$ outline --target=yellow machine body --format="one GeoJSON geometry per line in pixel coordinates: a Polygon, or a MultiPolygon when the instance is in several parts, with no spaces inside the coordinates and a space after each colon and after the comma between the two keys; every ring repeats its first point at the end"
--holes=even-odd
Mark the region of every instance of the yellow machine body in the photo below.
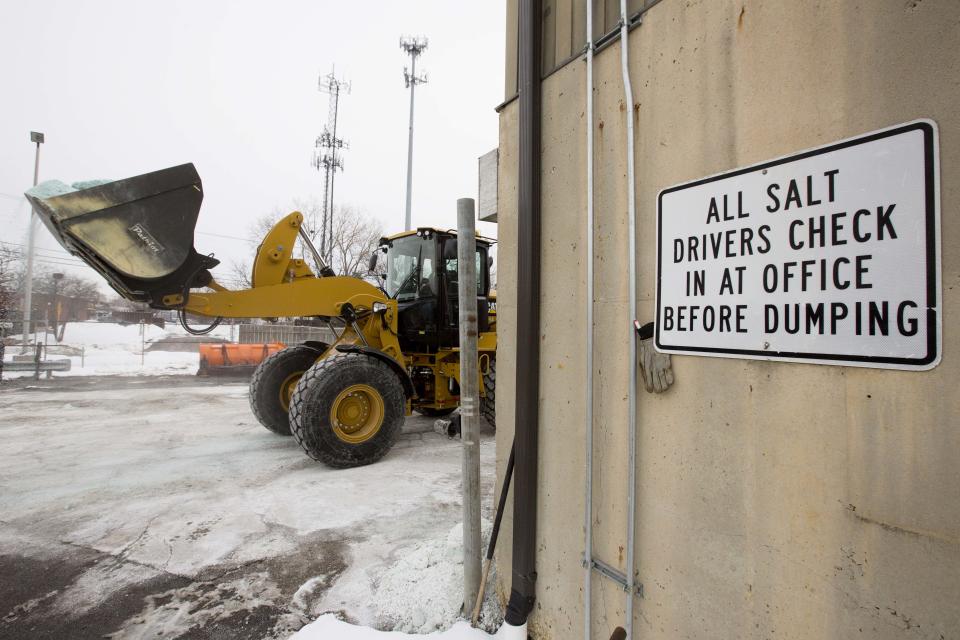
{"type": "MultiPolygon", "coordinates": [[[[295,256],[294,250],[303,220],[303,213],[294,211],[275,224],[259,247],[252,271],[252,288],[233,291],[221,286],[214,280],[209,283],[206,291],[190,291],[185,298],[181,293],[164,297],[165,304],[198,316],[232,318],[322,317],[330,319],[332,325],[342,325],[335,332],[337,339],[320,355],[321,359],[336,351],[337,346],[354,345],[369,347],[386,354],[405,370],[415,367],[424,367],[433,370],[433,398],[408,397],[407,414],[415,407],[438,410],[454,408],[459,404],[459,394],[451,391],[451,387],[459,388],[460,379],[459,348],[440,349],[433,353],[412,353],[401,350],[398,332],[398,303],[369,282],[353,276],[317,277],[304,260],[295,256]],[[354,323],[342,322],[344,305],[350,305],[358,317],[354,323]],[[374,313],[374,303],[379,303],[378,312],[374,313]]],[[[480,377],[482,381],[497,350],[496,334],[494,330],[481,333],[478,339],[480,377]]],[[[405,232],[390,239],[411,235],[405,232]]]]}
{"type": "MultiPolygon", "coordinates": [[[[385,454],[397,436],[402,416],[415,410],[426,415],[446,415],[459,405],[460,368],[456,232],[422,228],[381,239],[378,250],[386,254],[387,267],[379,286],[353,275],[337,276],[323,261],[303,227],[304,216],[295,210],[272,226],[257,249],[249,289],[231,290],[217,282],[210,270],[219,263],[213,256],[198,253],[193,246],[193,233],[204,191],[195,166],[187,164],[76,191],[39,189],[25,195],[53,236],[71,253],[99,272],[122,297],[158,308],[179,310],[185,325],[186,314],[216,318],[308,318],[327,323],[334,336],[332,343],[310,342],[262,352],[251,383],[251,407],[264,427],[281,435],[292,435],[311,457],[339,467],[369,464],[385,454]],[[300,241],[314,263],[295,250],[300,241]]],[[[497,349],[495,295],[490,289],[488,250],[494,241],[477,236],[478,368],[481,374],[481,409],[491,422],[497,349]]],[[[224,362],[241,359],[222,347],[219,356],[224,362]]],[[[211,364],[218,357],[209,350],[211,364]]]]}

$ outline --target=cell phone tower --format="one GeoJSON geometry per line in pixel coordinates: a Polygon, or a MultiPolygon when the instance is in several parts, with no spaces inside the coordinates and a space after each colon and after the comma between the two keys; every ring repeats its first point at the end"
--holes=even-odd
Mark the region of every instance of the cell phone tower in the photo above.
{"type": "Polygon", "coordinates": [[[311,235],[315,240],[319,231],[320,239],[320,254],[332,265],[333,248],[334,182],[336,171],[344,169],[342,151],[350,146],[341,138],[337,137],[337,126],[340,96],[350,92],[350,83],[336,78],[334,72],[319,77],[319,90],[329,95],[327,122],[324,126],[322,134],[316,138],[312,165],[319,171],[323,172],[324,181],[322,213],[319,229],[315,218],[309,221],[311,235]]]}
{"type": "Polygon", "coordinates": [[[413,153],[414,109],[414,100],[415,88],[417,84],[427,83],[427,73],[417,76],[416,69],[416,60],[428,46],[428,41],[426,37],[418,36],[416,37],[400,37],[400,46],[411,58],[411,68],[404,67],[404,76],[406,87],[410,89],[410,104],[409,127],[405,214],[405,230],[411,230],[412,167],[413,153]]]}

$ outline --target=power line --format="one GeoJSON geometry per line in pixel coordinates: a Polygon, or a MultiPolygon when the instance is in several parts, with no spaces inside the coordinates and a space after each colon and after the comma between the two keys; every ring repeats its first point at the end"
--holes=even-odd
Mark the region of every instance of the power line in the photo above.
{"type": "Polygon", "coordinates": [[[196,231],[195,233],[199,235],[203,235],[245,242],[252,242],[248,239],[242,238],[234,236],[227,235],[209,232],[196,231]]]}
{"type": "MultiPolygon", "coordinates": [[[[53,256],[54,257],[63,259],[67,258],[79,261],[79,259],[74,257],[73,255],[66,251],[55,248],[51,249],[36,247],[35,250],[36,251],[54,254],[62,254],[53,256]],[[62,255],[65,258],[61,258],[62,255]]],[[[20,250],[25,249],[26,245],[23,244],[0,240],[0,244],[16,247],[20,250]]]]}
{"type": "MultiPolygon", "coordinates": [[[[0,240],[0,244],[4,244],[9,245],[20,247],[26,247],[26,245],[19,243],[12,242],[3,240],[0,240]]],[[[48,251],[54,251],[70,255],[67,251],[60,249],[52,248],[54,249],[41,248],[37,248],[37,250],[48,251]]]]}

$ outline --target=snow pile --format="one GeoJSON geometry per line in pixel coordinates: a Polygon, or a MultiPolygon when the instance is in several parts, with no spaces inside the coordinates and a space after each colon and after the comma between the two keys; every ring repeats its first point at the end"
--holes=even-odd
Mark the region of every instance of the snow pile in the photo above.
{"type": "MultiPolygon", "coordinates": [[[[376,609],[376,624],[377,628],[422,634],[449,627],[460,617],[463,593],[463,536],[462,523],[457,523],[445,537],[418,544],[410,553],[403,556],[382,575],[375,595],[376,609]]],[[[499,621],[489,619],[496,616],[497,606],[492,589],[488,589],[484,610],[484,621],[491,626],[499,621]]],[[[483,520],[483,538],[489,539],[490,522],[483,520]]],[[[493,575],[487,583],[493,585],[493,575]]]]}
{"type": "MultiPolygon", "coordinates": [[[[178,325],[170,324],[163,328],[147,325],[109,323],[89,322],[66,322],[62,344],[70,347],[71,370],[67,372],[56,372],[54,376],[131,375],[144,375],[195,374],[199,366],[199,357],[197,351],[182,352],[151,350],[150,345],[166,340],[186,339],[187,333],[178,325]],[[84,356],[72,355],[82,348],[84,356]]],[[[230,338],[230,326],[220,326],[208,335],[212,342],[230,338]]],[[[55,342],[51,335],[48,340],[51,352],[48,359],[62,359],[67,356],[56,355],[55,342]]],[[[4,370],[3,377],[32,376],[33,372],[16,372],[4,370]]],[[[6,354],[8,359],[19,352],[19,347],[12,345],[7,347],[6,354]]],[[[42,333],[36,339],[43,342],[42,333]]]]}
{"type": "Polygon", "coordinates": [[[38,184],[27,191],[26,194],[42,199],[50,198],[72,192],[77,190],[58,180],[49,180],[38,184]]]}
{"type": "Polygon", "coordinates": [[[300,630],[290,640],[395,640],[428,638],[434,640],[481,640],[517,638],[517,628],[501,627],[498,632],[492,635],[480,630],[471,628],[466,621],[457,622],[447,631],[431,633],[426,635],[417,635],[373,630],[365,627],[357,627],[338,620],[334,615],[328,614],[300,630]]]}
{"type": "MultiPolygon", "coordinates": [[[[374,607],[374,627],[391,631],[377,631],[344,623],[329,615],[322,617],[296,634],[290,640],[311,640],[315,638],[390,638],[423,637],[409,634],[429,634],[425,637],[454,640],[492,637],[481,630],[472,629],[468,623],[462,621],[463,568],[462,559],[463,539],[462,524],[458,523],[444,535],[418,544],[401,556],[382,574],[371,600],[374,607]],[[442,628],[451,630],[441,633],[442,628]]],[[[479,624],[488,631],[501,626],[502,616],[493,588],[496,573],[491,567],[479,624]]],[[[490,521],[482,520],[482,533],[485,540],[489,538],[491,528],[490,521]]]]}
{"type": "Polygon", "coordinates": [[[109,183],[115,181],[110,179],[92,179],[72,183],[72,188],[76,190],[82,190],[109,183]]]}

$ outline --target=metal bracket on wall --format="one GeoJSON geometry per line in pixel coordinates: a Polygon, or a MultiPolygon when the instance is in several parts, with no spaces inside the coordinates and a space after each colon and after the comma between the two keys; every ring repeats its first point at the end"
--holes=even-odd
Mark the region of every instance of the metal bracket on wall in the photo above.
{"type": "MultiPolygon", "coordinates": [[[[591,568],[597,572],[620,585],[620,586],[625,593],[628,589],[626,575],[601,560],[593,559],[590,563],[591,568]]],[[[637,596],[643,598],[643,584],[636,581],[634,586],[637,596]]],[[[582,563],[585,568],[588,565],[585,559],[582,563]]]]}

